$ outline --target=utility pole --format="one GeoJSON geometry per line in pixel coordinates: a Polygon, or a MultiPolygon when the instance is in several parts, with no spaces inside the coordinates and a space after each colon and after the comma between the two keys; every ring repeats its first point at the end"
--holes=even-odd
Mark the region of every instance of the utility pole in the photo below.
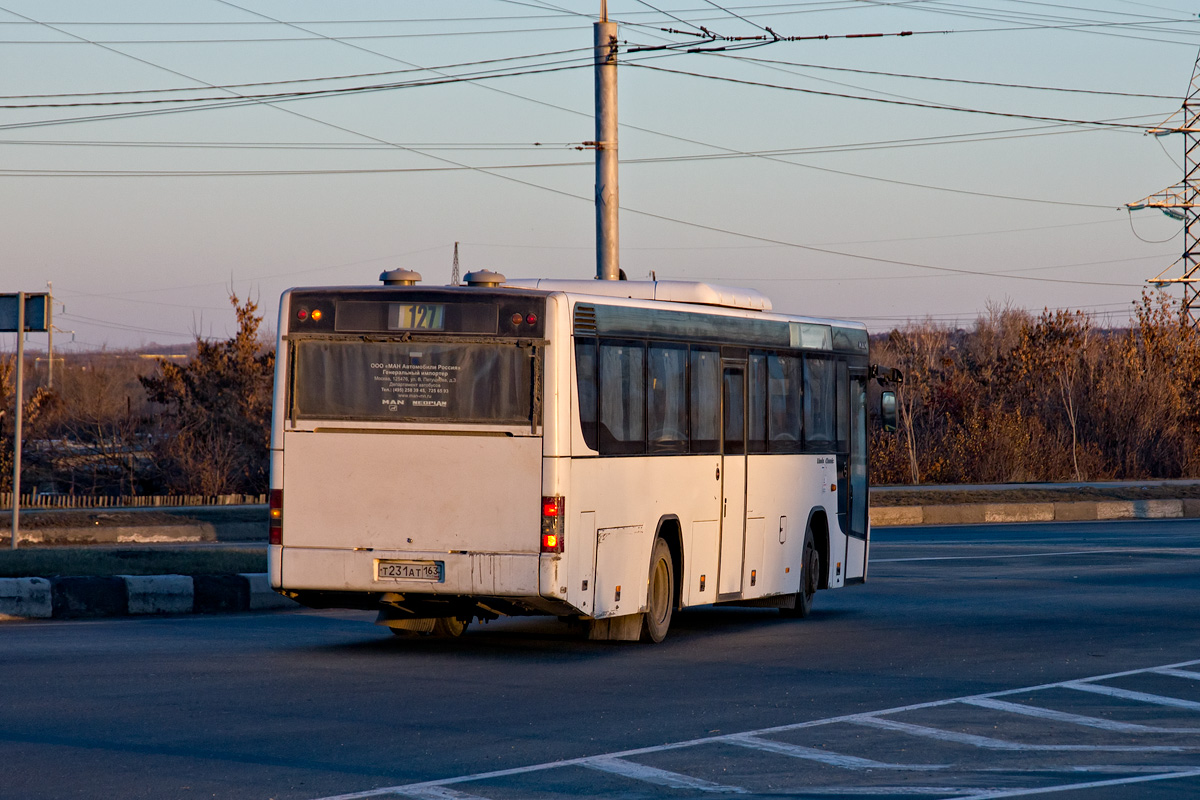
{"type": "Polygon", "coordinates": [[[13,473],[12,480],[11,550],[18,550],[19,534],[20,486],[23,401],[23,378],[24,342],[26,322],[25,317],[25,293],[19,292],[17,296],[17,323],[16,327],[17,345],[15,389],[13,473]]]}
{"type": "Polygon", "coordinates": [[[618,179],[617,72],[617,24],[608,21],[606,0],[601,0],[600,20],[594,24],[595,104],[595,142],[591,142],[596,152],[596,182],[595,195],[596,217],[597,277],[602,280],[617,280],[620,274],[618,238],[618,212],[619,208],[618,179]]]}
{"type": "Polygon", "coordinates": [[[1182,276],[1177,278],[1164,278],[1167,270],[1148,282],[1159,287],[1177,283],[1183,286],[1182,312],[1193,325],[1200,325],[1200,208],[1196,207],[1200,191],[1200,56],[1198,56],[1193,72],[1189,92],[1181,108],[1182,122],[1180,127],[1151,129],[1149,133],[1158,137],[1181,132],[1184,136],[1184,174],[1181,182],[1137,202],[1126,205],[1128,209],[1158,208],[1168,215],[1184,222],[1184,245],[1182,257],[1182,276]]]}
{"type": "Polygon", "coordinates": [[[455,242],[454,247],[452,273],[450,286],[459,286],[461,282],[458,247],[459,243],[455,242]]]}
{"type": "Polygon", "coordinates": [[[48,366],[47,389],[53,391],[54,356],[53,345],[53,334],[52,311],[53,304],[52,281],[47,281],[48,296],[46,305],[48,345],[47,344],[48,358],[48,366]]]}

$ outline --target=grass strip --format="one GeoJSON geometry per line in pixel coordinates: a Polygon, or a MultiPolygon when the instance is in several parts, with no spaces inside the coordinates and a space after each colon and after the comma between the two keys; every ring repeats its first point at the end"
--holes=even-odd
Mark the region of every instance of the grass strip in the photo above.
{"type": "Polygon", "coordinates": [[[267,571],[266,545],[262,547],[196,548],[150,549],[146,548],[52,547],[30,547],[25,549],[0,551],[0,577],[33,577],[179,574],[184,575],[258,573],[267,571]]]}

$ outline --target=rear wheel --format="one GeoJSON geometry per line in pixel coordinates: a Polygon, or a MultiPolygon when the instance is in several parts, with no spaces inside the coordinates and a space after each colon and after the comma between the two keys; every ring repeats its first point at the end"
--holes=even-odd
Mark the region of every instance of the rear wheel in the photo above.
{"type": "Polygon", "coordinates": [[[455,638],[462,635],[468,627],[469,622],[455,617],[442,617],[435,620],[431,635],[436,637],[451,638],[455,638]]]}
{"type": "Polygon", "coordinates": [[[468,622],[454,617],[442,617],[405,620],[400,623],[389,626],[391,633],[397,636],[430,636],[440,638],[455,638],[462,635],[468,626],[468,622]]]}
{"type": "Polygon", "coordinates": [[[810,615],[818,585],[820,565],[820,557],[815,547],[811,530],[806,530],[803,547],[799,590],[796,594],[793,608],[780,608],[781,613],[786,616],[803,618],[810,615]]]}
{"type": "Polygon", "coordinates": [[[673,563],[669,547],[662,538],[656,538],[652,552],[648,581],[648,601],[643,623],[642,641],[661,642],[666,636],[672,616],[675,590],[675,580],[673,563]]]}

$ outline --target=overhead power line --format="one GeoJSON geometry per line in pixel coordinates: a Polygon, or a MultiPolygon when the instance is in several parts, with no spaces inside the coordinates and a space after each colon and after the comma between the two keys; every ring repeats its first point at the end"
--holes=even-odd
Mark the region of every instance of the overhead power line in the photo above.
{"type": "Polygon", "coordinates": [[[732,60],[771,65],[775,65],[885,77],[999,88],[1030,90],[1036,91],[1150,99],[1177,100],[1177,96],[1049,86],[1009,83],[880,71],[769,59],[745,55],[726,53],[716,53],[715,55],[732,60]]]}
{"type": "Polygon", "coordinates": [[[829,92],[825,91],[693,72],[635,62],[629,62],[627,66],[659,72],[749,86],[835,98],[887,104],[908,107],[1035,121],[1092,127],[1126,129],[1144,131],[1150,129],[1149,125],[1097,120],[1087,120],[987,110],[940,104],[829,92]]]}
{"type": "Polygon", "coordinates": [[[45,99],[174,93],[219,90],[227,91],[254,87],[351,80],[412,73],[424,73],[528,60],[575,54],[591,54],[590,48],[575,48],[524,55],[455,63],[430,67],[410,67],[405,69],[305,78],[245,83],[166,88],[42,94],[0,95],[0,100],[45,99]]]}

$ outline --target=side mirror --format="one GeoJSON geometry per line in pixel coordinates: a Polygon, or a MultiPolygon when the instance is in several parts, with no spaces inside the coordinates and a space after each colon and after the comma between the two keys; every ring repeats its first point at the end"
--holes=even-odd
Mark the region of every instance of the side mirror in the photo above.
{"type": "Polygon", "coordinates": [[[895,432],[897,429],[897,398],[895,392],[890,391],[886,391],[881,393],[880,404],[880,414],[883,427],[885,432],[895,432]]]}

